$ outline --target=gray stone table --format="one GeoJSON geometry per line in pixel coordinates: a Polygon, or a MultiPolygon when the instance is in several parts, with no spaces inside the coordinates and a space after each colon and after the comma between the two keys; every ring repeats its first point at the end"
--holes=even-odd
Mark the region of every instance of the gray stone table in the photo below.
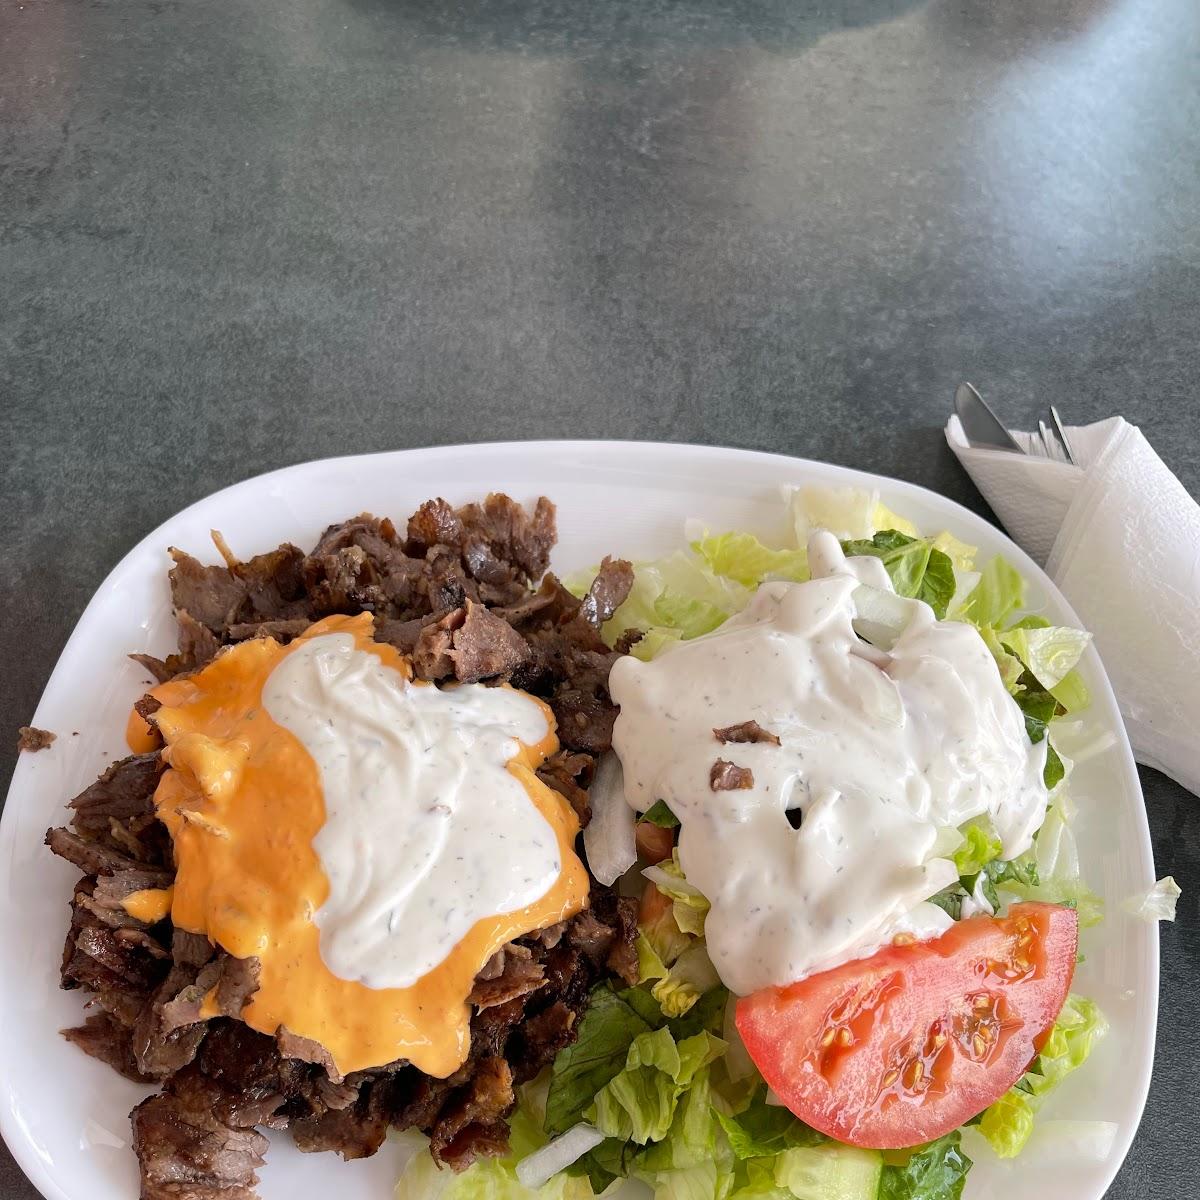
{"type": "MultiPolygon", "coordinates": [[[[811,456],[921,482],[986,513],[939,434],[954,383],[968,375],[1018,423],[1054,400],[1078,423],[1119,412],[1140,423],[1187,487],[1200,491],[1200,5],[1192,0],[313,0],[3,0],[0,4],[0,647],[5,786],[15,725],[27,720],[63,643],[93,589],[124,551],[167,515],[218,487],[271,468],[313,457],[456,441],[547,436],[644,438],[725,443],[811,456]]],[[[1178,925],[1164,929],[1161,1033],[1147,1118],[1111,1196],[1126,1200],[1198,1196],[1200,803],[1152,771],[1142,772],[1158,863],[1188,888],[1178,925]]],[[[33,1190],[0,1154],[0,1197],[29,1200],[33,1190]]]]}

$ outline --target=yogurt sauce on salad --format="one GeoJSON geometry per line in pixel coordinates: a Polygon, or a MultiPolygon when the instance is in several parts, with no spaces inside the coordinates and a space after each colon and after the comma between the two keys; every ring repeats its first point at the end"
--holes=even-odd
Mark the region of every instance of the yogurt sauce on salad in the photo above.
{"type": "Polygon", "coordinates": [[[933,937],[952,923],[946,913],[926,900],[958,878],[946,853],[948,832],[973,818],[989,819],[1008,859],[1027,850],[1046,813],[1047,793],[1043,779],[1047,743],[1030,744],[1020,709],[1006,691],[989,650],[973,626],[937,619],[925,603],[889,598],[912,613],[889,651],[868,644],[854,630],[863,586],[892,591],[886,571],[876,558],[846,558],[833,535],[819,531],[809,542],[809,583],[765,582],[748,607],[708,635],[676,644],[648,663],[625,657],[612,668],[609,691],[620,707],[613,745],[623,765],[626,798],[640,812],[663,799],[680,821],[679,858],[687,880],[711,901],[705,928],[708,951],[723,982],[738,995],[790,982],[876,950],[900,932],[933,937]],[[714,731],[750,721],[780,740],[722,743],[714,731]],[[714,791],[722,780],[710,778],[718,759],[749,770],[740,787],[714,791]]]}

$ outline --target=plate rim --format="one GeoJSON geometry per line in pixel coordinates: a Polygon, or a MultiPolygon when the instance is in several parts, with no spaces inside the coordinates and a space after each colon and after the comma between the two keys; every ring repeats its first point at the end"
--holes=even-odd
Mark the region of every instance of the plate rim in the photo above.
{"type": "MultiPolygon", "coordinates": [[[[131,546],[101,580],[68,635],[42,690],[31,722],[36,725],[63,683],[60,674],[75,642],[84,636],[84,626],[105,601],[112,585],[145,547],[162,546],[165,527],[220,499],[233,499],[238,491],[262,486],[286,476],[322,469],[337,469],[351,463],[444,458],[460,464],[473,458],[507,454],[535,447],[541,452],[642,455],[653,458],[703,456],[787,464],[799,474],[807,467],[836,472],[850,486],[886,487],[890,495],[916,495],[953,510],[965,523],[982,525],[1005,542],[1005,551],[1024,576],[1037,583],[1078,627],[1083,625],[1071,604],[1044,570],[999,526],[957,501],[920,484],[840,464],[774,452],[700,443],[593,438],[589,439],[530,439],[440,444],[311,459],[262,472],[214,490],[171,514],[131,546]]],[[[1125,1161],[1145,1114],[1156,1050],[1162,950],[1157,922],[1149,929],[1149,970],[1143,982],[1151,986],[1156,1003],[1149,1005],[1145,1029],[1150,1047],[1135,1085],[1136,1119],[1120,1129],[1106,1165],[1103,1188],[1094,1200],[1102,1200],[1125,1161]]],[[[0,1134],[18,1166],[47,1200],[81,1200],[64,1190],[21,1131],[7,1081],[7,1039],[0,1039],[0,1134]]],[[[1141,781],[1108,674],[1093,641],[1087,651],[1095,681],[1118,715],[1117,749],[1140,804],[1137,813],[1138,853],[1154,867],[1153,846],[1141,781]]],[[[30,765],[19,752],[0,818],[0,862],[17,846],[15,812],[30,765]]],[[[0,1012],[5,1006],[5,992],[0,988],[0,1012]]],[[[7,896],[0,900],[8,908],[7,896]]]]}

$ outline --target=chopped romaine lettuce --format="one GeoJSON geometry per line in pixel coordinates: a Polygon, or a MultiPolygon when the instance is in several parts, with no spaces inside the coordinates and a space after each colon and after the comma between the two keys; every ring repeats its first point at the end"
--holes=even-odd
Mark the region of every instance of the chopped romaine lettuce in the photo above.
{"type": "Polygon", "coordinates": [[[1025,669],[1019,658],[1007,650],[1002,643],[1000,636],[994,629],[988,626],[977,626],[977,630],[994,658],[1005,686],[1010,692],[1014,692],[1025,669]]]}
{"type": "Polygon", "coordinates": [[[768,547],[751,534],[731,532],[700,539],[691,543],[691,548],[713,572],[749,588],[756,587],[766,579],[804,581],[809,578],[807,552],[804,548],[775,550],[768,547]]]}
{"type": "Polygon", "coordinates": [[[982,1114],[977,1127],[999,1157],[1012,1158],[1022,1150],[1033,1129],[1034,1117],[1047,1095],[1071,1072],[1081,1066],[1090,1054],[1096,1041],[1108,1030],[1107,1022],[1094,1002],[1070,995],[1041,1051],[1027,1072],[1015,1086],[982,1114]]]}
{"type": "Polygon", "coordinates": [[[611,631],[614,638],[628,628],[650,629],[656,627],[667,627],[677,631],[683,637],[694,637],[710,630],[733,613],[744,607],[750,597],[748,591],[739,584],[712,571],[697,557],[683,549],[655,561],[636,564],[634,583],[629,595],[606,626],[606,633],[611,631]]]}
{"type": "Polygon", "coordinates": [[[781,1152],[774,1160],[775,1182],[798,1200],[877,1200],[882,1173],[882,1157],[878,1151],[865,1150],[829,1141],[818,1146],[793,1148],[781,1152]]]}
{"type": "Polygon", "coordinates": [[[706,992],[719,985],[720,981],[702,941],[698,941],[684,952],[679,957],[652,986],[651,994],[661,1007],[663,1014],[669,1018],[679,1017],[687,1013],[706,992]]]}
{"type": "Polygon", "coordinates": [[[871,556],[881,559],[898,595],[924,601],[930,605],[939,619],[944,618],[956,587],[952,562],[946,554],[934,548],[930,541],[906,535],[895,530],[878,531],[870,540],[852,540],[841,543],[847,556],[871,556]]]}
{"type": "Polygon", "coordinates": [[[706,1031],[677,1043],[667,1026],[637,1036],[629,1046],[623,1068],[595,1094],[593,1102],[585,1112],[585,1118],[607,1136],[644,1144],[665,1138],[672,1125],[679,1099],[700,1070],[723,1053],[724,1043],[706,1031]]]}
{"type": "Polygon", "coordinates": [[[803,486],[789,490],[788,500],[797,546],[806,546],[811,533],[819,529],[827,529],[840,539],[870,538],[879,527],[876,520],[881,508],[877,492],[848,487],[838,488],[803,486]]]}
{"type": "Polygon", "coordinates": [[[704,920],[710,907],[707,899],[693,886],[687,882],[679,862],[678,847],[673,850],[671,859],[644,869],[642,874],[654,883],[658,890],[672,898],[674,919],[681,931],[697,936],[703,936],[704,920]]]}
{"type": "Polygon", "coordinates": [[[954,615],[982,627],[1001,628],[1006,620],[1025,603],[1026,582],[1007,561],[998,556],[991,559],[982,569],[979,581],[954,615]]]}
{"type": "Polygon", "coordinates": [[[1056,626],[1034,627],[1019,624],[1002,632],[999,639],[1025,665],[1041,686],[1051,692],[1062,683],[1078,662],[1091,640],[1091,634],[1077,629],[1056,626]]]}
{"type": "Polygon", "coordinates": [[[694,935],[683,932],[676,923],[673,903],[660,909],[652,908],[648,912],[644,911],[639,924],[639,955],[643,954],[640,943],[645,942],[647,951],[652,952],[660,960],[661,974],[650,975],[643,970],[642,979],[661,978],[667,969],[695,940],[694,935]]]}
{"type": "MultiPolygon", "coordinates": [[[[966,544],[947,531],[942,531],[933,540],[933,547],[948,556],[956,570],[964,572],[973,572],[975,565],[975,558],[978,552],[977,547],[966,544]]],[[[910,527],[902,531],[916,534],[915,530],[910,527]]],[[[900,526],[889,526],[899,530],[900,526]]]]}
{"type": "Polygon", "coordinates": [[[734,1157],[741,1160],[774,1156],[788,1149],[816,1144],[825,1140],[822,1135],[800,1122],[783,1106],[766,1104],[766,1087],[760,1084],[746,1107],[736,1114],[718,1113],[718,1119],[734,1157]]]}
{"type": "Polygon", "coordinates": [[[1146,921],[1174,921],[1176,917],[1176,908],[1178,897],[1183,893],[1172,876],[1167,876],[1157,881],[1147,892],[1137,894],[1126,899],[1121,907],[1130,914],[1146,921]]]}
{"type": "Polygon", "coordinates": [[[984,866],[996,859],[1001,852],[1002,845],[1000,840],[989,826],[978,822],[972,822],[963,828],[962,832],[966,840],[953,855],[953,861],[960,876],[970,876],[978,874],[984,866]]]}
{"type": "Polygon", "coordinates": [[[972,1165],[972,1160],[964,1154],[961,1148],[961,1135],[956,1131],[913,1151],[904,1164],[884,1165],[878,1194],[879,1200],[960,1200],[967,1175],[972,1165]]]}
{"type": "Polygon", "coordinates": [[[547,1134],[553,1135],[564,1132],[579,1122],[599,1091],[624,1069],[629,1047],[637,1036],[650,1031],[651,1025],[626,1002],[604,985],[594,990],[580,1026],[579,1038],[555,1057],[546,1105],[545,1128],[547,1134]]]}
{"type": "Polygon", "coordinates": [[[661,828],[679,828],[680,822],[665,801],[659,800],[641,815],[640,819],[645,820],[661,828]]]}

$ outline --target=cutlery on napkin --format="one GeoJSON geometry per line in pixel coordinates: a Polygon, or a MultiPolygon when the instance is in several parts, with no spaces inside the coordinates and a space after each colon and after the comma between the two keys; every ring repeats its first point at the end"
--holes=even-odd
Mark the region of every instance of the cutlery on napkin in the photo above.
{"type": "Polygon", "coordinates": [[[1119,417],[1065,430],[1076,465],[1031,454],[1036,436],[1010,430],[1020,451],[972,446],[957,415],[952,415],[944,428],[948,444],[1015,541],[1044,566],[1092,634],[1114,688],[1137,761],[1162,771],[1200,795],[1200,507],[1159,457],[1138,428],[1119,417]]]}

